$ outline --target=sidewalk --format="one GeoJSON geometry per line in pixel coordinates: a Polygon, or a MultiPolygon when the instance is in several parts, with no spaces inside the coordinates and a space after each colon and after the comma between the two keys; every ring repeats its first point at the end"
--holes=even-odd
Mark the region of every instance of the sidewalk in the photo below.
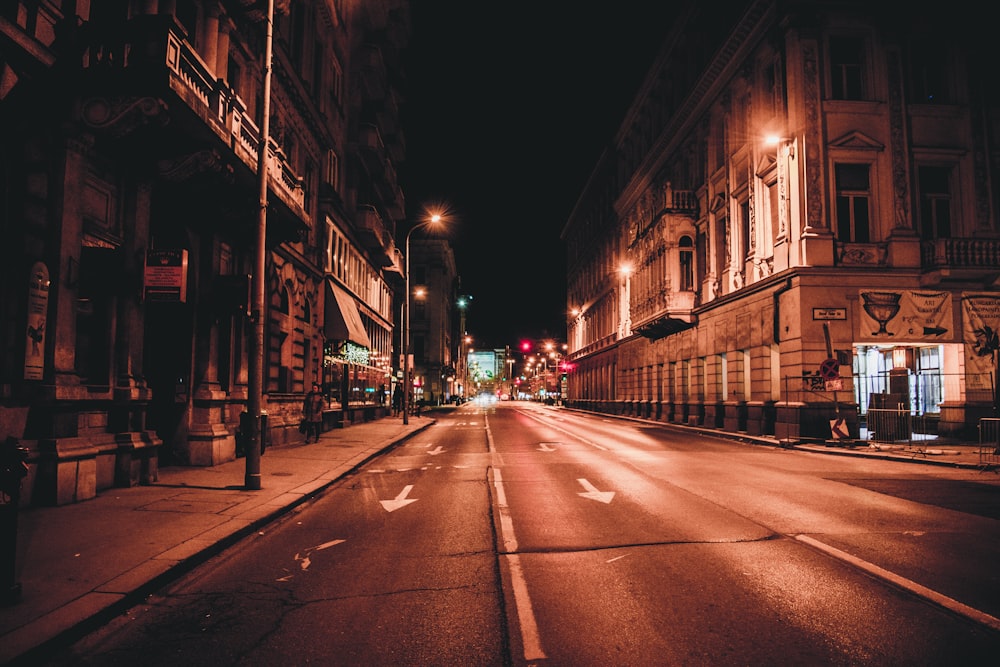
{"type": "Polygon", "coordinates": [[[0,608],[0,664],[38,662],[32,652],[50,642],[63,644],[100,626],[142,600],[145,596],[312,497],[371,458],[433,424],[434,418],[412,415],[407,426],[398,418],[388,417],[326,432],[316,444],[268,448],[261,458],[261,490],[244,490],[246,466],[244,458],[213,467],[165,467],[159,471],[159,479],[154,485],[104,490],[96,498],[70,506],[27,508],[20,511],[16,563],[22,594],[20,602],[0,608]]]}
{"type": "MultiPolygon", "coordinates": [[[[433,416],[413,416],[405,427],[400,418],[385,418],[327,432],[315,444],[269,448],[261,459],[261,490],[245,491],[245,459],[205,468],[167,467],[160,470],[158,482],[152,485],[102,491],[96,498],[75,505],[22,509],[19,519],[17,568],[23,591],[21,602],[0,608],[0,664],[37,662],[37,654],[47,643],[62,644],[98,627],[143,599],[147,595],[305,501],[378,454],[435,423],[433,416]]],[[[796,445],[796,449],[829,454],[871,457],[974,469],[979,467],[979,445],[929,441],[922,451],[901,446],[870,447],[866,442],[796,445]]],[[[771,446],[783,446],[777,440],[724,433],[711,429],[679,427],[771,446]]]]}

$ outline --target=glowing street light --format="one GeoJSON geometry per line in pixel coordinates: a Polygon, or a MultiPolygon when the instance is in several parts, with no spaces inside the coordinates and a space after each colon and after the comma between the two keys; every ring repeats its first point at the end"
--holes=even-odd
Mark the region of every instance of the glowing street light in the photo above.
{"type": "Polygon", "coordinates": [[[403,366],[403,424],[409,424],[410,393],[412,389],[409,360],[410,346],[410,239],[414,231],[420,228],[440,225],[443,219],[440,213],[432,213],[429,218],[413,226],[405,236],[405,268],[404,323],[403,366]]]}

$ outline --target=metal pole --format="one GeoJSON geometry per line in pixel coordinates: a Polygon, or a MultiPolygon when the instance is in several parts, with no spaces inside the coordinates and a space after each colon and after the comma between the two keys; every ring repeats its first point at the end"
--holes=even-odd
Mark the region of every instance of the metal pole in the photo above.
{"type": "Polygon", "coordinates": [[[405,278],[404,313],[403,372],[403,425],[409,424],[409,395],[411,384],[410,378],[409,357],[410,331],[410,237],[416,226],[410,229],[405,238],[405,278]]]}
{"type": "Polygon", "coordinates": [[[269,127],[271,84],[274,0],[267,0],[267,14],[265,26],[265,48],[263,68],[263,82],[260,137],[258,148],[259,201],[254,268],[252,276],[253,303],[251,313],[253,332],[251,337],[248,363],[249,389],[247,407],[250,425],[249,443],[246,455],[245,489],[250,490],[261,490],[261,416],[263,385],[263,367],[265,319],[265,285],[267,208],[269,127]]]}

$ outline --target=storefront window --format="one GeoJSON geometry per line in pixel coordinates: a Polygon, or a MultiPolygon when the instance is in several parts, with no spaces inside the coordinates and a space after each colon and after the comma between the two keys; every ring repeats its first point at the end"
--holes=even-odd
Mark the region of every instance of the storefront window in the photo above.
{"type": "Polygon", "coordinates": [[[341,405],[346,395],[348,405],[370,405],[379,403],[379,390],[388,383],[385,369],[372,366],[367,363],[367,349],[349,343],[327,342],[324,351],[323,390],[331,405],[341,405]]]}

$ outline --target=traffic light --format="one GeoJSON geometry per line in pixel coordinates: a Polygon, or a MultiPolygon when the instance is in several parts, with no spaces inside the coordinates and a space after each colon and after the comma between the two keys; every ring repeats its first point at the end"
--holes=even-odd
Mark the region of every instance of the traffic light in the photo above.
{"type": "Polygon", "coordinates": [[[522,340],[520,343],[520,350],[523,352],[530,352],[533,346],[530,340],[522,340]]]}

